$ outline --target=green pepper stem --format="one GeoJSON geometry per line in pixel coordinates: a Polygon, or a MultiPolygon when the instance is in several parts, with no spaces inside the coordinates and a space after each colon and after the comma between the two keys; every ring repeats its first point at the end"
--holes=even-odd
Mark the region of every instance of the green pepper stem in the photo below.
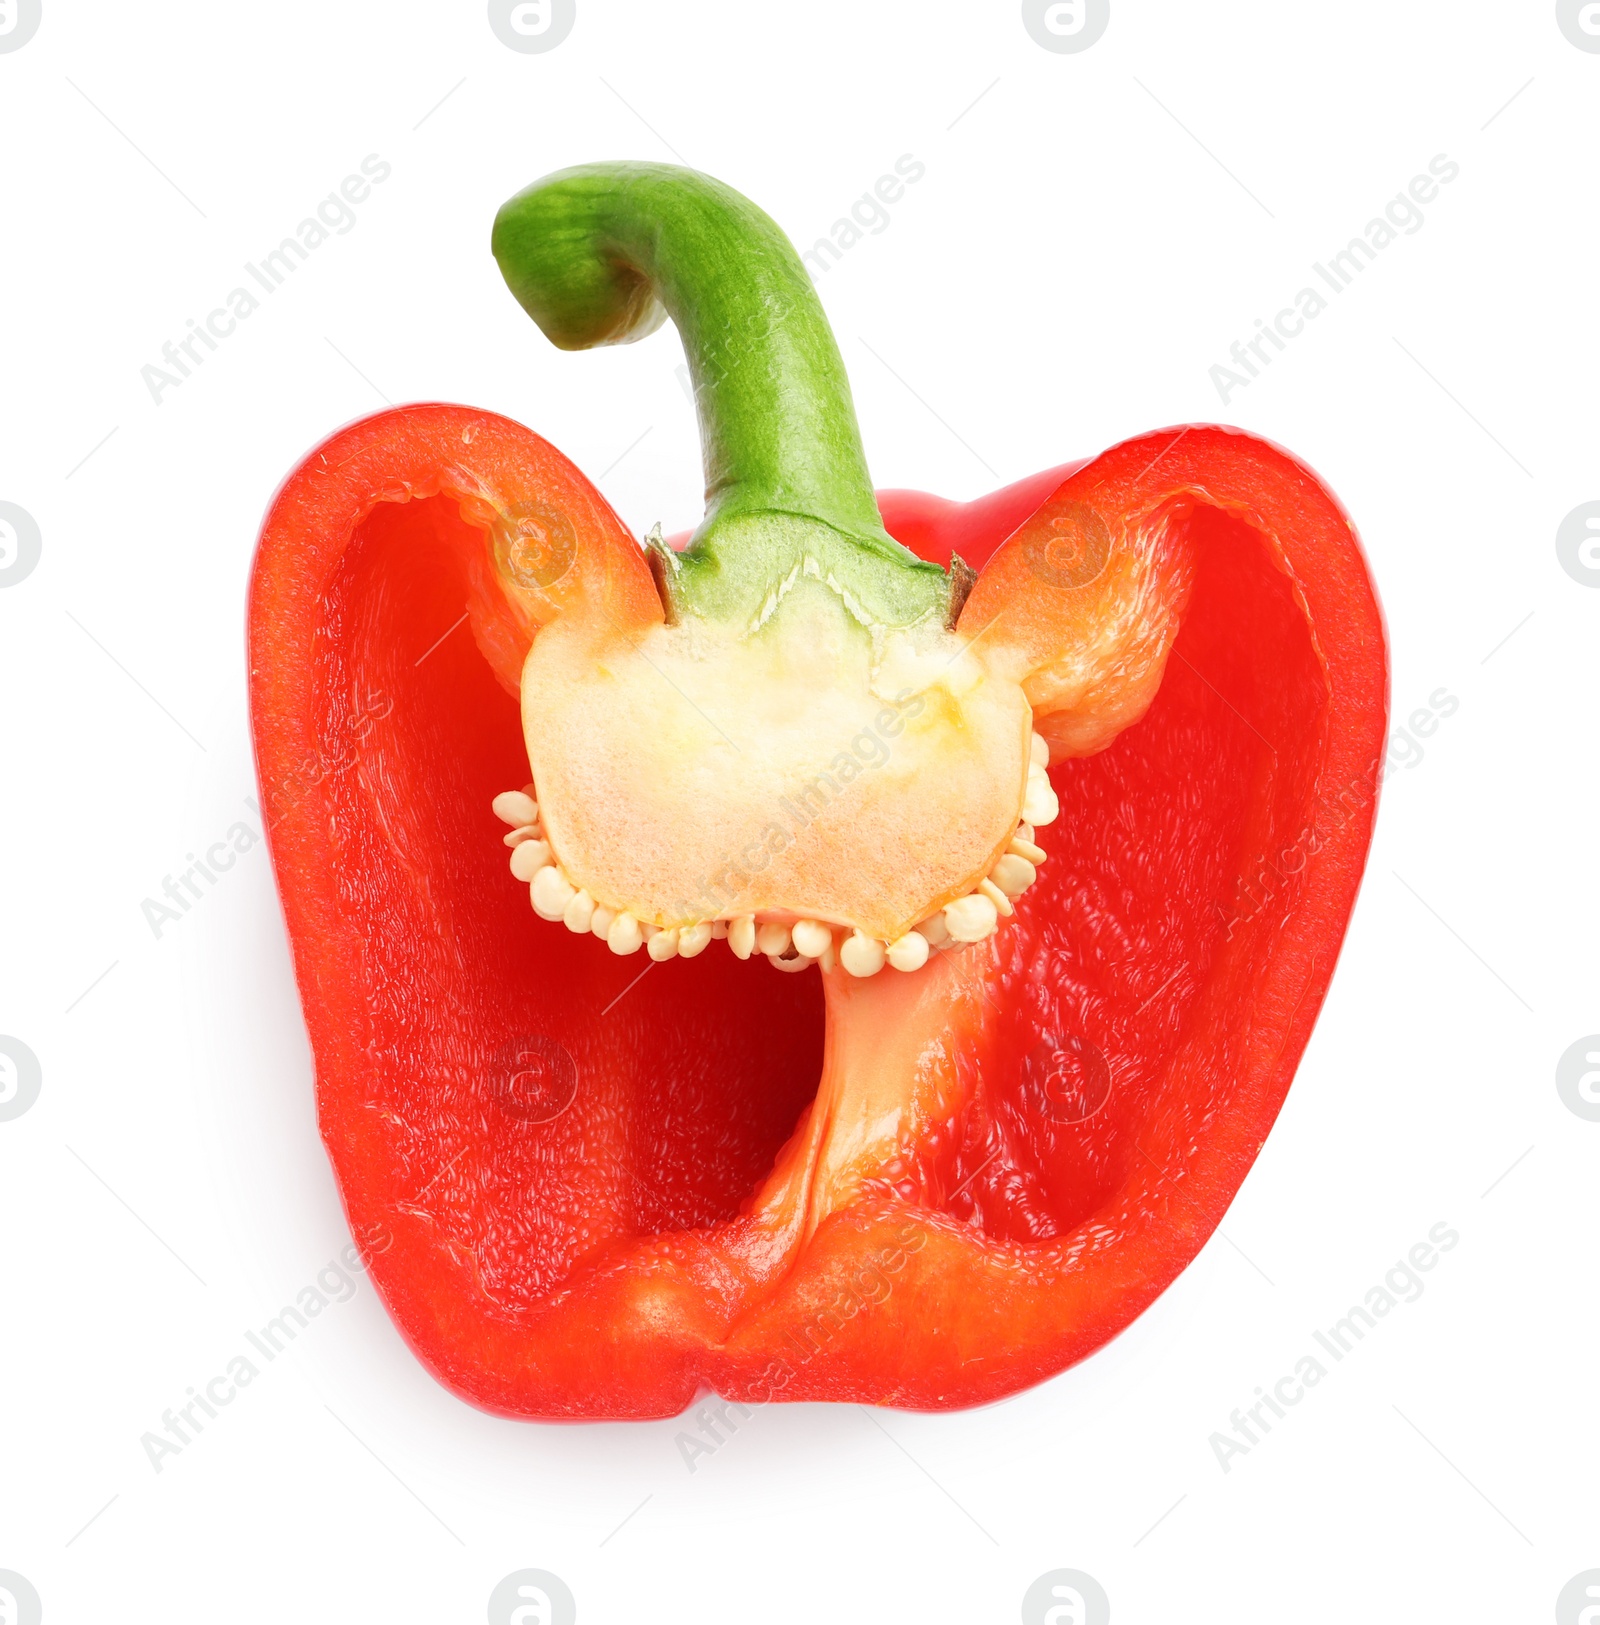
{"type": "Polygon", "coordinates": [[[780,513],[815,520],[875,553],[909,565],[912,557],[887,536],[877,510],[844,365],[811,281],[790,242],[771,218],[735,190],[691,169],[646,163],[604,163],[568,169],[539,181],[504,204],[495,221],[491,248],[510,289],[550,340],[563,350],[628,342],[652,332],[668,314],[678,328],[691,370],[706,474],[706,514],[694,540],[699,551],[734,520],[780,513]]]}

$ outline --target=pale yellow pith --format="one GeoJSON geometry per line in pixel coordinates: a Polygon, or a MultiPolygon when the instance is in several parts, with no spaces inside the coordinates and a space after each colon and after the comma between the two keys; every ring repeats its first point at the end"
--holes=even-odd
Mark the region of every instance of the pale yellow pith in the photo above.
{"type": "Polygon", "coordinates": [[[1031,709],[1019,683],[990,666],[982,646],[931,626],[873,639],[822,585],[803,584],[760,632],[743,637],[693,622],[632,635],[557,621],[542,629],[523,667],[522,715],[544,838],[564,875],[601,905],[663,929],[743,916],[825,922],[891,944],[944,904],[978,890],[1014,838],[1030,784],[1031,709]]]}

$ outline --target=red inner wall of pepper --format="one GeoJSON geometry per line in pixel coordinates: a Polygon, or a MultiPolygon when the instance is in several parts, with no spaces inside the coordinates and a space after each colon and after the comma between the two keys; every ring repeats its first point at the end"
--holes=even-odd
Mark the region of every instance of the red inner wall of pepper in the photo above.
{"type": "MultiPolygon", "coordinates": [[[[1140,1130],[1162,1094],[1167,1066],[1237,912],[1254,908],[1235,889],[1246,851],[1285,846],[1299,833],[1314,777],[1325,680],[1286,576],[1273,567],[1257,533],[1213,507],[1199,507],[1187,521],[1200,561],[1194,593],[1156,700],[1145,718],[1099,755],[1063,764],[1053,772],[1063,816],[1041,835],[1051,858],[1019,907],[1019,928],[999,933],[1000,972],[989,984],[1001,1019],[955,1142],[945,1189],[958,1190],[949,1210],[997,1237],[1027,1243],[1070,1232],[1108,1200],[1139,1157],[1140,1130]],[[1284,835],[1246,827],[1256,786],[1264,775],[1275,788],[1267,815],[1284,835]]],[[[1193,1116],[1208,1115],[1215,1102],[1188,1101],[1193,1116]]],[[[1291,893],[1281,889],[1267,905],[1285,909],[1291,893]]]]}
{"type": "MultiPolygon", "coordinates": [[[[482,541],[447,498],[377,505],[335,573],[318,650],[318,729],[331,750],[359,737],[360,769],[328,780],[343,905],[366,943],[370,1132],[387,1142],[393,1205],[428,1217],[455,1251],[473,1258],[484,1291],[509,1308],[537,1303],[605,1242],[705,1227],[734,1217],[764,1176],[815,1089],[823,1058],[821,979],[739,962],[719,944],[692,962],[615,958],[599,942],[538,919],[509,873],[490,798],[528,778],[518,713],[459,619],[467,591],[463,558],[482,541]]],[[[888,1183],[999,1238],[1026,1243],[1062,1234],[1087,1220],[1125,1181],[1150,1112],[1180,1110],[1199,1125],[1220,1102],[1163,1098],[1167,1064],[1225,936],[1245,855],[1294,841],[1308,804],[1326,687],[1292,588],[1248,525],[1202,506],[1187,518],[1201,558],[1195,592],[1160,693],[1147,717],[1102,754],[1055,770],[1063,815],[1042,837],[1052,857],[998,940],[997,1027],[976,1068],[969,1107],[888,1183]]],[[[1292,878],[1264,906],[1286,907],[1292,878]]]]}

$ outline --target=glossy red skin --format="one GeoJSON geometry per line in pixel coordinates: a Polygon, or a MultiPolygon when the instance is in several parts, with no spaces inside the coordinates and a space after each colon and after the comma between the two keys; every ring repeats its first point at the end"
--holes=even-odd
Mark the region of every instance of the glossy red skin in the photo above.
{"type": "Polygon", "coordinates": [[[383,413],[336,434],[290,477],[268,516],[253,574],[250,622],[253,717],[271,841],[316,1066],[320,1121],[353,1228],[392,1316],[421,1359],[455,1392],[490,1411],[531,1418],[675,1415],[707,1388],[746,1402],[831,1399],[943,1410],[997,1399],[1062,1370],[1125,1328],[1190,1262],[1223,1215],[1274,1122],[1321,1003],[1354,901],[1370,836],[1388,700],[1384,629],[1358,543],[1341,508],[1306,468],[1264,442],[1213,427],[1155,433],[964,506],[902,491],[881,496],[886,525],[912,549],[944,563],[952,547],[976,568],[1052,492],[1142,515],[1176,499],[1199,504],[1190,525],[1203,562],[1175,653],[1151,712],[1104,753],[1053,770],[1064,816],[1050,831],[1051,860],[996,943],[988,991],[1000,1014],[979,1039],[958,1039],[969,1100],[896,1178],[828,1218],[781,1280],[764,1279],[759,1236],[741,1212],[812,1095],[821,1064],[822,1004],[816,976],[759,976],[720,950],[650,971],[536,919],[506,872],[490,797],[527,777],[517,710],[462,626],[428,650],[462,614],[464,558],[479,542],[445,497],[373,506],[377,495],[438,489],[441,470],[496,466],[503,486],[581,479],[545,442],[503,419],[451,406],[383,413]],[[527,1034],[570,1051],[577,1094],[550,1122],[519,1116],[495,1056],[527,1034]],[[1081,1121],[1038,1052],[1042,1039],[1104,1056],[1105,1100],[1081,1121]]]}

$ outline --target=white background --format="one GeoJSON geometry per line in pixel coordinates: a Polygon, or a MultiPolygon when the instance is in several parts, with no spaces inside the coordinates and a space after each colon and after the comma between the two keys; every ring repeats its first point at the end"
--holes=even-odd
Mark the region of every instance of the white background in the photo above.
{"type": "Polygon", "coordinates": [[[0,595],[1,1029],[38,1053],[43,1094],[0,1133],[0,1561],[33,1582],[48,1620],[479,1620],[499,1579],[523,1566],[560,1574],[585,1621],[1010,1620],[1045,1569],[1087,1570],[1126,1621],[1546,1620],[1574,1574],[1600,1565],[1595,1204],[1600,1132],[1557,1098],[1556,1059],[1600,1023],[1596,997],[1593,706],[1600,596],[1562,573],[1553,541],[1563,515],[1596,496],[1597,56],[1567,42],[1549,4],[1116,0],[1106,35],[1081,55],[1038,47],[1012,5],[580,1],[572,35],[547,55],[502,46],[478,4],[45,4],[38,36],[0,61],[0,495],[38,520],[42,562],[0,595]],[[507,412],[556,442],[639,530],[698,518],[698,449],[672,332],[610,353],[557,354],[513,305],[486,250],[498,203],[546,171],[600,158],[680,159],[739,187],[808,245],[908,152],[927,173],[819,283],[851,374],[875,480],[964,498],[1155,426],[1220,418],[1289,445],[1341,495],[1364,534],[1392,634],[1396,726],[1443,688],[1459,704],[1387,783],[1367,880],[1331,996],[1280,1121],[1216,1239],[1155,1309],[1085,1365],[997,1408],[944,1416],[774,1405],[689,1473],[674,1437],[694,1424],[524,1426],[476,1414],[424,1375],[363,1282],[158,1475],[139,1441],[349,1242],[314,1122],[308,1053],[264,847],[158,940],[140,910],[191,853],[252,816],[242,626],[252,542],[275,485],[316,440],[390,400],[446,399],[507,412]],[[1266,373],[1223,405],[1208,373],[1441,152],[1462,173],[1266,373]],[[371,152],[394,169],[334,239],[157,406],[139,376],[371,152]],[[1209,1441],[1441,1220],[1461,1243],[1274,1432],[1224,1473],[1209,1441]]]}

